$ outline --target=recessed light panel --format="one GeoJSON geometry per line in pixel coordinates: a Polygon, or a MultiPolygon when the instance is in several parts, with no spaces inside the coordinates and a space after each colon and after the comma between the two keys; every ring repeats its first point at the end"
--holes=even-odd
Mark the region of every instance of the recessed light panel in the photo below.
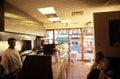
{"type": "Polygon", "coordinates": [[[56,17],[54,18],[47,18],[51,21],[60,21],[60,18],[56,17]]]}
{"type": "Polygon", "coordinates": [[[45,8],[41,8],[37,10],[39,11],[43,14],[55,14],[56,13],[54,8],[52,7],[47,7],[45,8]]]}
{"type": "Polygon", "coordinates": [[[62,23],[70,23],[72,21],[70,20],[61,20],[62,23]]]}

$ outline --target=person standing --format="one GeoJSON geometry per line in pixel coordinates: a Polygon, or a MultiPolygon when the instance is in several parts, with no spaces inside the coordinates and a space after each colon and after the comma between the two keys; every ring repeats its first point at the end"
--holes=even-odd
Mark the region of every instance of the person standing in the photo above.
{"type": "Polygon", "coordinates": [[[1,56],[1,63],[0,63],[3,67],[3,78],[6,79],[16,79],[17,75],[19,72],[22,66],[22,63],[21,58],[19,54],[19,53],[15,47],[16,45],[16,39],[14,38],[9,38],[8,40],[8,44],[9,46],[4,52],[1,56]]]}

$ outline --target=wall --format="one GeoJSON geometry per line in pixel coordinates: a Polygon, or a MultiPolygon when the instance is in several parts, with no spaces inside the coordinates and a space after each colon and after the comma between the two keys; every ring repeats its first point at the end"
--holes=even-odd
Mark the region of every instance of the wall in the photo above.
{"type": "Polygon", "coordinates": [[[112,20],[116,19],[120,19],[120,11],[117,11],[113,12],[108,12],[94,13],[94,24],[95,38],[95,51],[97,52],[98,51],[102,51],[103,52],[105,56],[110,57],[120,57],[120,46],[116,47],[110,45],[109,32],[109,21],[112,20]]]}
{"type": "MultiPolygon", "coordinates": [[[[6,41],[0,41],[0,57],[1,55],[8,47],[8,42],[6,41]]],[[[21,41],[16,41],[16,49],[19,51],[21,51],[22,43],[21,41]]]]}
{"type": "Polygon", "coordinates": [[[6,48],[8,48],[8,41],[7,43],[8,38],[13,37],[17,40],[16,44],[16,48],[20,51],[21,51],[23,45],[22,45],[24,40],[31,40],[31,48],[33,49],[35,46],[35,42],[36,36],[26,35],[19,34],[11,33],[0,32],[0,55],[3,53],[6,48]]]}

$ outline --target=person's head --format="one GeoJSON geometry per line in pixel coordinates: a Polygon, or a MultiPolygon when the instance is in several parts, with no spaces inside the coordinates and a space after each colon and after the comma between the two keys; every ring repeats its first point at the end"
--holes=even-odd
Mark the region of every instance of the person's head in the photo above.
{"type": "Polygon", "coordinates": [[[95,61],[98,62],[104,58],[104,56],[102,52],[100,51],[96,53],[95,57],[95,61]]]}
{"type": "Polygon", "coordinates": [[[14,49],[16,44],[16,39],[14,38],[9,38],[8,41],[9,48],[14,49]]]}

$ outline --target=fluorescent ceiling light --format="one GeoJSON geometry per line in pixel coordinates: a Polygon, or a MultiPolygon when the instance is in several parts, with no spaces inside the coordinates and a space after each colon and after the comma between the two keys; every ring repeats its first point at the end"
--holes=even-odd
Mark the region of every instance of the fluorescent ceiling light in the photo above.
{"type": "Polygon", "coordinates": [[[5,12],[5,17],[17,19],[26,19],[24,17],[11,13],[7,12],[5,12]]]}
{"type": "Polygon", "coordinates": [[[52,7],[47,7],[45,8],[39,8],[38,11],[39,11],[43,14],[55,14],[56,13],[54,8],[52,7]]]}
{"type": "Polygon", "coordinates": [[[60,18],[56,17],[54,18],[47,18],[51,21],[60,21],[60,18]]]}
{"type": "Polygon", "coordinates": [[[28,20],[23,20],[20,22],[24,23],[29,24],[34,24],[35,22],[28,20]]]}
{"type": "Polygon", "coordinates": [[[61,20],[62,23],[70,23],[72,21],[70,20],[61,20]]]}

